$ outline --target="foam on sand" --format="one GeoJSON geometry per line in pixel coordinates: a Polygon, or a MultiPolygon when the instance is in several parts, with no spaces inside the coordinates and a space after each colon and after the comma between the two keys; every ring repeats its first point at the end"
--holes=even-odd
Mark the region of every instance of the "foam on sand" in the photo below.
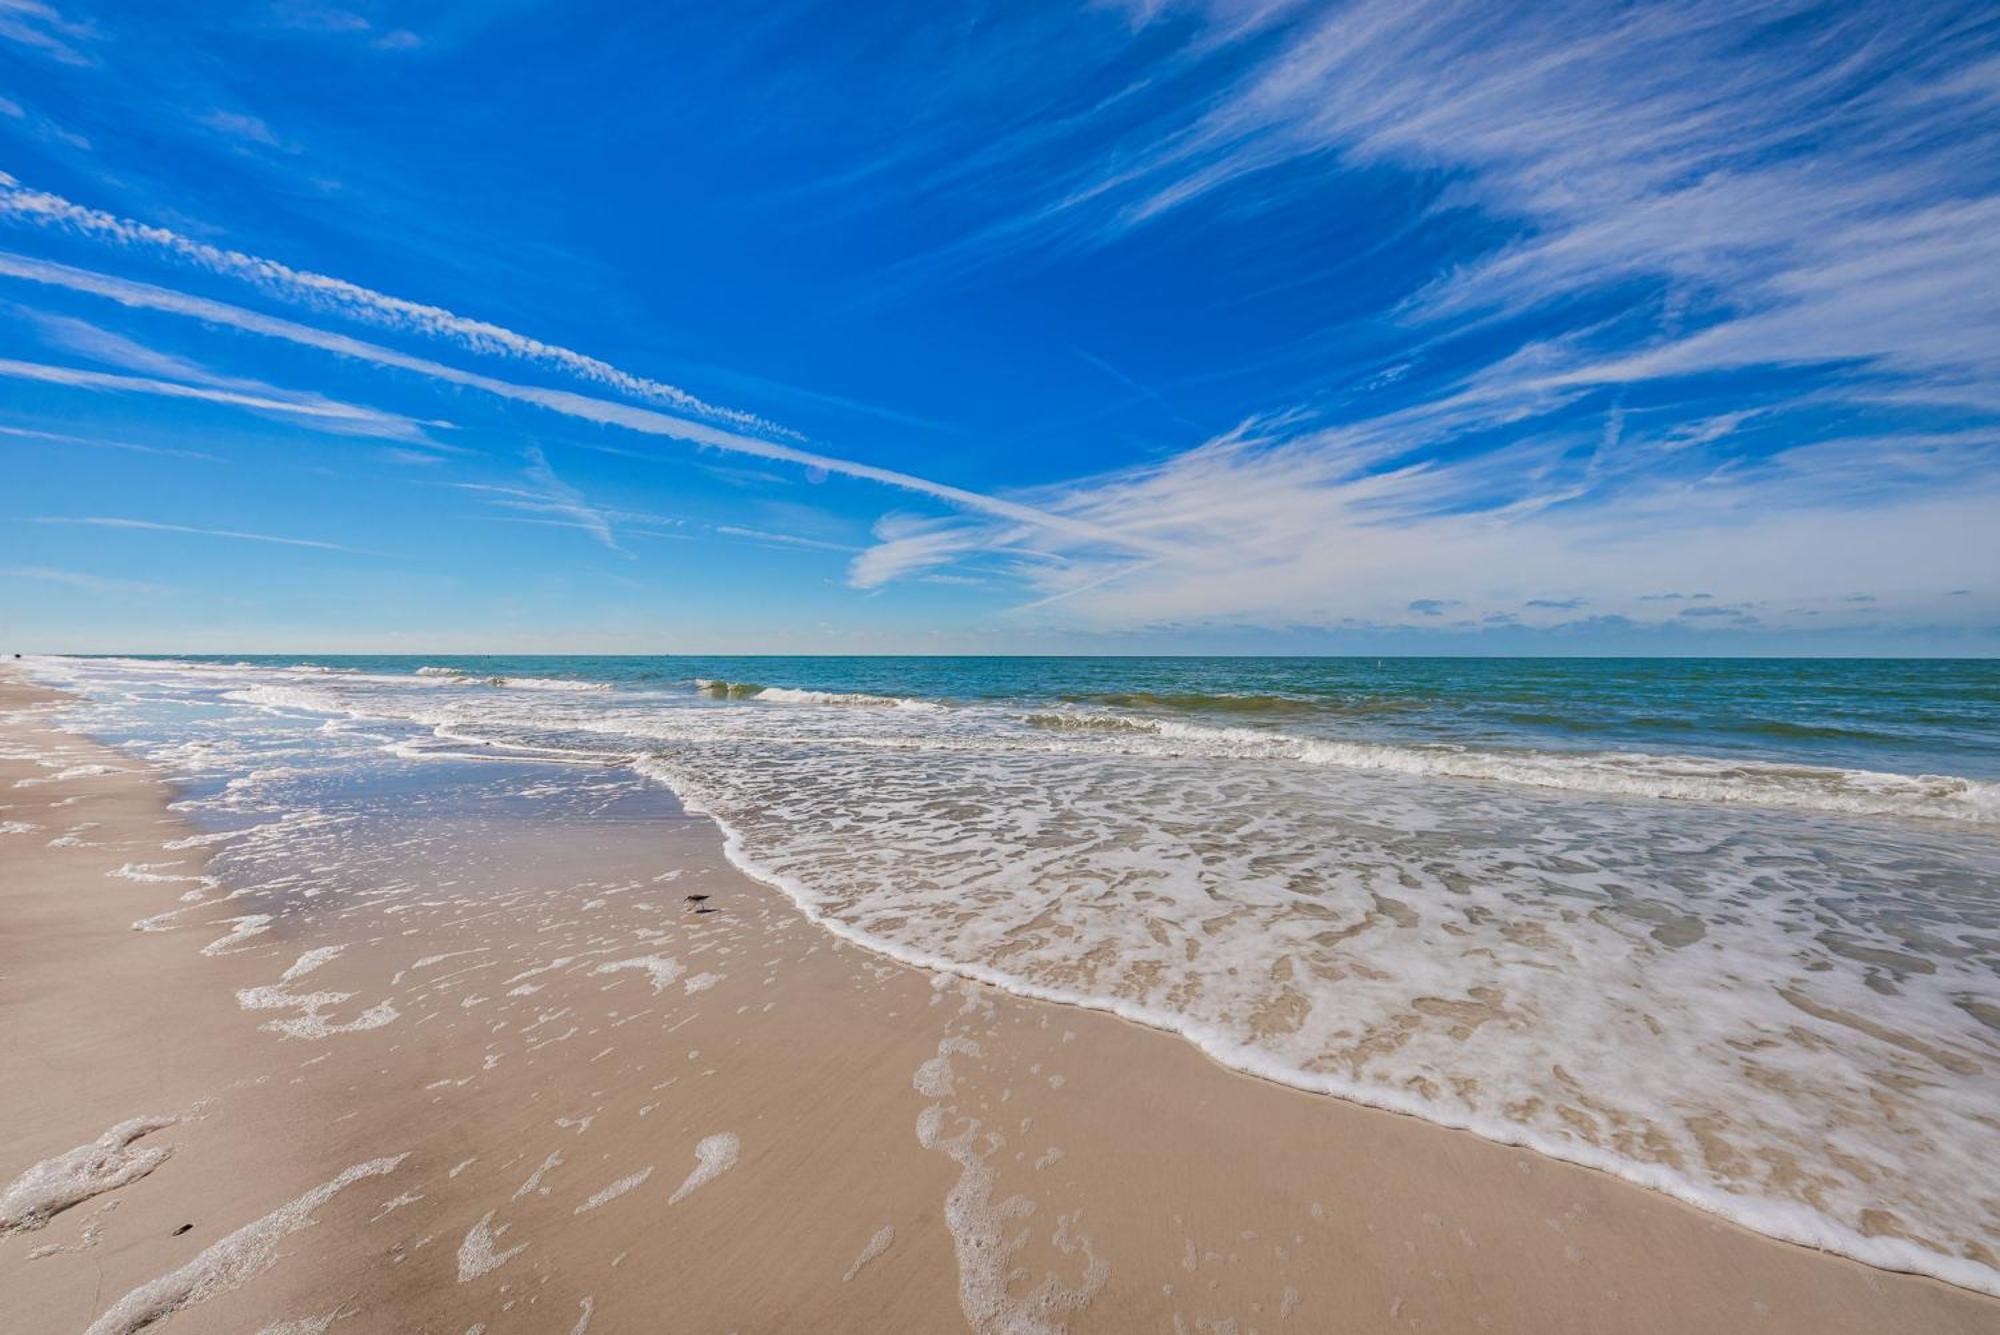
{"type": "Polygon", "coordinates": [[[198,881],[214,884],[213,878],[199,876],[165,873],[156,869],[184,865],[180,860],[164,862],[144,863],[127,863],[107,873],[111,877],[145,883],[173,883],[198,881]]]}
{"type": "Polygon", "coordinates": [[[269,1324],[259,1330],[255,1335],[325,1335],[336,1322],[357,1314],[359,1309],[342,1306],[321,1315],[283,1320],[269,1324]]]}
{"type": "MultiPolygon", "coordinates": [[[[88,692],[75,713],[207,782],[262,775],[206,804],[226,817],[315,810],[329,776],[384,763],[384,754],[497,757],[631,766],[721,824],[730,861],[790,896],[809,920],[872,951],[1039,999],[1088,1006],[1180,1034],[1226,1065],[1615,1173],[1771,1235],[2000,1293],[2000,1232],[1986,1190],[2000,987],[1986,966],[2000,866],[1999,752],[1969,748],[1961,777],[1917,772],[1947,754],[1919,727],[1896,749],[1759,747],[1697,728],[1685,735],[1592,726],[1561,734],[1455,724],[1379,726],[1358,714],[1263,697],[1183,699],[1167,694],[981,695],[923,709],[887,707],[908,684],[878,668],[853,680],[885,692],[872,698],[738,682],[674,689],[512,691],[387,674],[287,674],[267,667],[67,660],[47,670],[88,692]]],[[[602,939],[497,988],[518,1000],[559,969],[645,972],[663,1003],[726,957],[687,954],[677,973],[654,936],[622,946],[602,939]]],[[[949,1099],[949,1060],[926,1072],[927,1093],[949,1099]]],[[[535,1042],[566,1040],[559,1009],[535,1042]]]]}
{"type": "MultiPolygon", "coordinates": [[[[1061,1317],[1086,1307],[1109,1279],[1109,1263],[1095,1254],[1088,1239],[1070,1236],[1066,1218],[1052,1240],[1060,1253],[1082,1252],[1085,1264],[1082,1276],[1073,1285],[1048,1272],[1032,1290],[1016,1295],[1009,1284],[1018,1275],[1012,1261],[1029,1239],[1027,1231],[1017,1226],[1036,1206],[1019,1194],[996,1200],[997,1175],[992,1163],[1006,1146],[1005,1139],[976,1118],[962,1118],[956,1131],[946,1134],[949,1117],[944,1103],[932,1103],[918,1116],[917,1139],[924,1149],[943,1152],[960,1167],[959,1177],[946,1195],[944,1214],[958,1263],[960,1304],[969,1326],[979,1335],[1062,1335],[1061,1317]]],[[[926,1062],[912,1082],[919,1092],[937,1098],[931,1091],[951,1088],[950,1054],[969,1050],[966,1040],[946,1038],[937,1056],[926,1062]]]]}
{"type": "Polygon", "coordinates": [[[546,1174],[562,1164],[564,1159],[560,1151],[554,1151],[547,1156],[513,1194],[511,1199],[519,1200],[533,1193],[547,1194],[547,1189],[541,1185],[546,1174]]]}
{"type": "Polygon", "coordinates": [[[893,1243],[895,1236],[894,1224],[885,1224],[873,1234],[842,1276],[842,1283],[851,1282],[865,1266],[882,1255],[893,1243]]]}
{"type": "Polygon", "coordinates": [[[650,980],[653,993],[658,994],[680,977],[685,968],[675,958],[658,956],[642,956],[603,963],[596,966],[591,972],[598,975],[630,970],[644,971],[650,980]]]}
{"type": "Polygon", "coordinates": [[[269,930],[274,917],[268,914],[248,914],[225,920],[232,927],[228,934],[204,946],[201,951],[202,955],[211,956],[231,953],[246,941],[269,930]]]}
{"type": "Polygon", "coordinates": [[[18,780],[13,785],[18,788],[36,787],[52,783],[66,782],[75,779],[127,772],[121,768],[98,763],[70,766],[54,774],[18,780]]]}
{"type": "Polygon", "coordinates": [[[281,975],[281,983],[293,982],[315,971],[348,949],[344,943],[310,949],[302,954],[281,975]]]}
{"type": "Polygon", "coordinates": [[[161,1145],[132,1149],[135,1142],[154,1132],[176,1125],[184,1119],[177,1115],[152,1115],[132,1118],[113,1127],[92,1142],[35,1164],[0,1192],[0,1235],[39,1229],[60,1212],[93,1197],[124,1186],[149,1174],[172,1155],[172,1147],[161,1145]]]}
{"type": "Polygon", "coordinates": [[[496,1270],[526,1249],[530,1245],[524,1242],[502,1251],[495,1248],[498,1240],[512,1225],[503,1225],[496,1229],[490,1228],[495,1211],[488,1211],[468,1232],[461,1244],[457,1256],[457,1278],[460,1283],[465,1283],[496,1270]]]}
{"type": "Polygon", "coordinates": [[[594,1194],[572,1211],[576,1216],[590,1212],[644,1184],[655,1170],[650,1166],[620,1179],[594,1194]]]}
{"type": "Polygon", "coordinates": [[[353,1314],[342,1306],[316,1317],[293,1317],[288,1321],[273,1321],[255,1335],[324,1335],[334,1327],[334,1322],[353,1314]]]}
{"type": "Polygon", "coordinates": [[[315,1223],[314,1214],[341,1191],[359,1181],[393,1172],[407,1155],[398,1155],[358,1163],[330,1180],[215,1243],[179,1269],[132,1290],[90,1325],[85,1335],[130,1335],[252,1280],[277,1261],[280,1240],[315,1223]]]}
{"type": "Polygon", "coordinates": [[[811,920],[866,948],[1042,1000],[1086,1006],[1182,1035],[1220,1062],[1257,1076],[1415,1116],[1615,1174],[1776,1237],[1999,1294],[1986,1249],[1999,1234],[1979,1192],[1991,1054],[1980,1016],[2000,1013],[1992,978],[1972,963],[1989,920],[1992,848],[1937,827],[1856,828],[1831,816],[1783,816],[1722,802],[1676,812],[1477,783],[1451,787],[1301,766],[1216,767],[1205,757],[1107,762],[1093,753],[1061,764],[981,749],[901,753],[841,741],[797,765],[766,746],[649,757],[638,764],[721,824],[730,861],[789,896],[811,920]],[[1075,840],[1040,835],[1067,824],[1075,840]]]}
{"type": "Polygon", "coordinates": [[[669,1199],[669,1206],[678,1203],[735,1165],[740,1154],[740,1141],[737,1135],[725,1132],[707,1136],[697,1144],[695,1152],[698,1163],[669,1199]]]}
{"type": "Polygon", "coordinates": [[[330,1021],[324,1012],[352,1000],[354,993],[341,991],[291,992],[286,985],[309,975],[339,956],[347,948],[344,944],[314,948],[305,952],[284,972],[278,984],[238,990],[237,1004],[244,1010],[295,1010],[299,1014],[267,1021],[261,1028],[295,1039],[313,1040],[380,1028],[400,1018],[398,1010],[386,999],[346,1022],[330,1021]]]}

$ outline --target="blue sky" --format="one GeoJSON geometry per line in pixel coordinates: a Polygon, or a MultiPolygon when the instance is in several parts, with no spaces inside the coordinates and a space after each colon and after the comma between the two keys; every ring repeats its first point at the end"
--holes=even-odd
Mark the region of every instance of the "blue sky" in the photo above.
{"type": "Polygon", "coordinates": [[[283,651],[2000,652],[2000,20],[1984,5],[1272,3],[606,5],[0,2],[0,637],[9,649],[283,651]]]}

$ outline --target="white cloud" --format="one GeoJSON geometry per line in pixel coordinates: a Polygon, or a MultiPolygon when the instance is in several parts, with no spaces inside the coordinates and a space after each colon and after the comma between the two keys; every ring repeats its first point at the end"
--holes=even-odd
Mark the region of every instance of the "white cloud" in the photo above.
{"type": "MultiPolygon", "coordinates": [[[[1474,624],[1557,588],[1603,615],[1640,614],[1632,594],[1668,582],[1710,584],[1741,596],[1829,603],[1858,583],[1920,611],[1962,571],[1999,571],[2000,285],[2000,198],[1992,168],[2000,67],[1949,6],[1831,11],[1811,4],[1506,7],[1466,0],[1366,0],[1299,12],[1248,61],[1248,72],[1207,102],[1181,101],[1083,178],[1052,176],[1063,197],[989,231],[987,241],[1090,229],[1107,245],[1206,199],[1307,202],[1342,171],[1390,168],[1437,182],[1436,218],[1476,211],[1509,242],[1436,274],[1385,315],[1413,348],[1480,329],[1490,351],[1450,376],[1396,377],[1403,408],[1269,416],[1177,458],[1019,497],[1037,507],[1159,545],[1141,555],[991,521],[946,520],[887,534],[849,570],[852,583],[869,588],[983,551],[1016,561],[1035,615],[1102,629],[1168,624],[1474,624]],[[1815,368],[1730,405],[1675,389],[1698,377],[1768,367],[1815,368]],[[1889,406],[1958,414],[1956,428],[1854,425],[1857,413],[1889,406]],[[1643,386],[1645,407],[1580,422],[1583,408],[1643,386]],[[1832,408],[1851,420],[1834,434],[1806,410],[1832,408]],[[1731,448],[1754,427],[1758,448],[1731,448]]],[[[1537,607],[1526,618],[1552,626],[1570,609],[1537,607]]]]}
{"type": "Polygon", "coordinates": [[[41,581],[92,592],[146,594],[169,594],[179,592],[171,587],[147,582],[100,576],[88,573],[41,566],[0,566],[0,578],[41,581]]]}
{"type": "Polygon", "coordinates": [[[539,445],[528,446],[526,476],[545,504],[558,513],[565,515],[588,532],[608,549],[628,557],[630,553],[619,545],[607,515],[590,504],[580,491],[566,483],[557,475],[539,445]]]}
{"type": "Polygon", "coordinates": [[[333,33],[360,33],[372,29],[369,20],[361,14],[335,6],[313,3],[309,0],[282,0],[271,7],[273,21],[280,26],[304,32],[333,33]]]}
{"type": "Polygon", "coordinates": [[[359,554],[363,554],[360,549],[332,542],[250,532],[183,525],[118,517],[92,516],[77,517],[59,516],[32,517],[28,522],[41,524],[79,526],[174,533],[359,554]]]}
{"type": "Polygon", "coordinates": [[[1147,548],[1144,536],[1121,534],[1016,501],[975,492],[910,474],[807,450],[629,404],[568,391],[519,384],[447,366],[353,338],[187,294],[41,260],[0,252],[0,274],[95,295],[132,307],[160,311],[303,345],[373,364],[398,369],[586,421],[873,482],[930,497],[959,508],[989,514],[1021,524],[1049,526],[1085,540],[1147,548]]]}
{"type": "Polygon", "coordinates": [[[891,515],[878,522],[874,530],[877,543],[856,556],[849,565],[849,581],[855,588],[876,588],[916,573],[929,571],[990,547],[1006,547],[1021,544],[1032,526],[969,525],[960,521],[891,515]]]}
{"type": "Polygon", "coordinates": [[[17,440],[108,449],[170,457],[186,458],[210,462],[221,462],[218,456],[202,451],[107,440],[29,428],[0,426],[0,435],[17,440]]]}
{"type": "Polygon", "coordinates": [[[281,139],[262,118],[251,114],[220,109],[213,109],[197,117],[198,123],[218,134],[242,144],[274,149],[289,153],[299,152],[298,147],[281,139]]]}
{"type": "Polygon", "coordinates": [[[90,58],[72,43],[93,40],[98,34],[90,23],[67,19],[58,9],[42,0],[0,0],[0,38],[34,50],[61,63],[79,65],[91,64],[90,58]]]}
{"type": "Polygon", "coordinates": [[[187,358],[159,351],[79,319],[36,312],[28,313],[48,343],[86,358],[142,375],[228,391],[286,405],[289,413],[311,417],[325,407],[342,410],[333,421],[319,420],[314,423],[323,430],[395,439],[455,451],[430,439],[423,428],[450,425],[442,422],[421,422],[398,414],[336,402],[317,392],[288,390],[259,380],[217,374],[187,358]]]}
{"type": "Polygon", "coordinates": [[[0,171],[0,216],[122,245],[157,251],[214,273],[246,281],[275,296],[391,330],[442,339],[474,353],[509,357],[547,366],[613,390],[747,430],[796,436],[751,414],[710,404],[677,387],[630,373],[588,355],[537,340],[488,322],[464,317],[438,307],[394,297],[343,280],[290,267],[274,261],[210,245],[165,228],[140,223],[77,204],[50,193],[28,189],[7,173],[0,171]]]}
{"type": "Polygon", "coordinates": [[[282,398],[221,388],[0,358],[0,376],[89,390],[145,394],[161,397],[208,402],[310,420],[316,424],[395,439],[421,439],[421,432],[411,420],[370,408],[337,402],[314,395],[299,395],[282,398]]]}
{"type": "MultiPolygon", "coordinates": [[[[1021,495],[989,496],[768,439],[770,424],[521,334],[82,207],[0,177],[0,214],[170,255],[286,300],[544,366],[705,421],[584,394],[502,381],[222,303],[36,260],[0,255],[0,273],[274,337],[591,422],[896,486],[967,512],[949,519],[889,517],[848,569],[857,588],[928,577],[975,556],[1026,588],[1031,617],[1095,629],[1195,623],[1448,625],[1506,615],[1546,627],[1588,612],[1660,620],[1641,589],[1715,587],[1741,617],[1858,616],[1855,589],[1879,590],[1884,607],[1923,609],[1934,591],[2000,571],[1999,446],[1989,423],[2000,397],[2000,205],[1991,168],[2000,68],[1948,8],[1830,10],[1805,4],[1499,7],[1467,0],[1369,0],[1335,8],[1225,4],[1202,8],[1215,32],[1258,31],[1244,76],[1204,104],[1187,100],[1080,180],[1053,173],[1061,197],[1006,227],[1092,229],[1107,244],[1231,192],[1310,199],[1332,171],[1393,169],[1438,183],[1435,218],[1476,211],[1500,243],[1414,288],[1386,317],[1409,341],[1375,387],[1399,408],[1331,416],[1271,413],[1175,458],[1021,495]],[[1770,365],[1815,369],[1751,402],[1672,396],[1661,385],[1770,365]],[[1419,353],[1431,340],[1471,330],[1489,333],[1481,360],[1446,378],[1419,353]],[[1824,429],[1804,408],[1873,409],[1924,408],[1926,424],[1824,429]]],[[[541,490],[534,502],[612,543],[610,511],[541,490]]],[[[1135,0],[1134,23],[1153,22],[1164,6],[1135,0]]]]}
{"type": "Polygon", "coordinates": [[[861,550],[853,545],[796,535],[733,525],[714,525],[711,530],[715,533],[765,544],[851,553],[861,550]]]}
{"type": "MultiPolygon", "coordinates": [[[[1528,438],[1509,449],[1451,464],[1434,462],[1384,470],[1368,431],[1263,433],[1252,426],[1170,460],[1025,497],[1054,512],[1156,539],[1166,554],[1147,556],[1066,538],[1054,530],[964,519],[904,523],[878,531],[879,544],[852,563],[850,581],[865,588],[916,575],[977,553],[997,554],[1037,596],[1021,610],[1034,620],[1088,629],[1125,630],[1163,625],[1452,625],[1505,611],[1543,628],[1575,620],[1578,599],[1594,614],[1665,620],[1637,594],[1671,586],[1725,589],[1731,599],[1785,600],[1852,617],[1840,604],[1856,589],[1878,590],[1902,607],[1928,606],[1970,572],[2000,570],[2000,433],[1836,440],[1786,450],[1760,463],[1663,475],[1579,456],[1575,437],[1528,438]],[[1586,504],[1576,500],[1594,467],[1607,489],[1586,504]]],[[[1648,459],[1669,445],[1652,427],[1628,423],[1619,450],[1648,459]]]]}
{"type": "Polygon", "coordinates": [[[1637,280],[1668,285],[1668,300],[1644,351],[1607,358],[1580,345],[1564,352],[1560,383],[1603,383],[1774,363],[1861,361],[1909,378],[1945,401],[2000,399],[2000,289],[1967,277],[2000,268],[2000,203],[1989,166],[1993,122],[1978,113],[1995,99],[2000,77],[1949,7],[1831,10],[1808,4],[1502,7],[1468,0],[1364,0],[1301,20],[1251,73],[1187,121],[1163,131],[1136,163],[1123,159],[1075,197],[1121,199],[1113,230],[1139,226],[1258,173],[1315,159],[1453,174],[1449,204],[1474,206],[1517,227],[1513,243],[1438,276],[1402,312],[1415,325],[1526,311],[1637,280]]]}

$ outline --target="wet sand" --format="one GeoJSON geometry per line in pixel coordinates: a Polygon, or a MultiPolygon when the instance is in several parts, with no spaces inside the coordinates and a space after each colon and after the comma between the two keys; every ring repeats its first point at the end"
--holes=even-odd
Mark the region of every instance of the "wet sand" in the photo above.
{"type": "Polygon", "coordinates": [[[2000,1301],[1770,1240],[1603,1174],[1220,1069],[1175,1037],[906,968],[836,941],[725,863],[714,827],[680,811],[665,789],[549,811],[519,802],[522,784],[587,785],[586,768],[410,762],[421,803],[334,893],[203,882],[208,846],[170,807],[172,788],[140,762],[49,726],[50,693],[0,677],[0,1056],[0,1329],[5,1331],[484,1332],[1401,1331],[2000,1332],[2000,1301]]]}

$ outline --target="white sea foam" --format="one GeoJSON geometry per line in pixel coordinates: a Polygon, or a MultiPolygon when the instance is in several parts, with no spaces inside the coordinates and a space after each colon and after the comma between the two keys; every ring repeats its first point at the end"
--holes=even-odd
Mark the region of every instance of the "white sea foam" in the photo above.
{"type": "Polygon", "coordinates": [[[133,1149],[138,1140],[181,1122],[179,1115],[151,1115],[132,1118],[111,1128],[94,1141],[35,1164],[0,1191],[0,1235],[39,1229],[58,1213],[91,1198],[127,1185],[149,1174],[173,1154],[172,1147],[159,1144],[133,1149]]]}
{"type": "Polygon", "coordinates": [[[596,1193],[574,1209],[573,1214],[581,1215],[592,1211],[644,1184],[655,1170],[650,1166],[618,1180],[596,1193]]]}
{"type": "Polygon", "coordinates": [[[425,683],[467,686],[480,685],[527,691],[598,692],[610,690],[608,683],[568,679],[527,676],[483,675],[447,666],[424,665],[416,669],[412,675],[425,683]]]}
{"type": "Polygon", "coordinates": [[[281,983],[293,982],[317,970],[341,955],[348,948],[344,943],[310,949],[302,954],[285,970],[280,979],[281,983]]]}
{"type": "Polygon", "coordinates": [[[178,861],[160,863],[126,864],[107,873],[111,877],[145,883],[165,884],[194,882],[212,889],[217,883],[215,878],[201,875],[174,874],[159,872],[155,868],[178,866],[183,865],[178,861]]]}
{"type": "Polygon", "coordinates": [[[1205,751],[1295,760],[1309,764],[1507,783],[1595,794],[1690,802],[1743,804],[1860,815],[1918,816],[1985,823],[2000,822],[2000,785],[1950,776],[1911,776],[1844,769],[1630,753],[1584,753],[1478,751],[1456,746],[1423,747],[1319,740],[1192,724],[1176,720],[1146,720],[1147,729],[1168,740],[1184,742],[1205,751]]]}
{"type": "Polygon", "coordinates": [[[246,941],[268,931],[273,920],[272,914],[248,914],[224,920],[232,926],[229,933],[203,947],[200,953],[211,956],[231,953],[246,941]]]}
{"type": "Polygon", "coordinates": [[[67,767],[54,774],[16,780],[14,785],[17,789],[70,781],[75,779],[127,772],[120,768],[99,763],[92,763],[67,767]]]}
{"type": "Polygon", "coordinates": [[[943,707],[933,702],[903,697],[891,697],[855,692],[835,692],[766,686],[750,698],[767,703],[898,708],[925,711],[941,711],[943,707]]]}
{"type": "Polygon", "coordinates": [[[643,956],[599,964],[592,970],[593,974],[605,974],[628,970],[644,972],[648,977],[653,993],[657,994],[663,991],[684,973],[684,967],[674,958],[657,956],[643,956]]]}
{"type": "Polygon", "coordinates": [[[342,1307],[316,1316],[282,1320],[268,1324],[259,1330],[255,1335],[325,1335],[337,1321],[354,1314],[352,1309],[342,1307]]]}
{"type": "Polygon", "coordinates": [[[564,1158],[560,1151],[555,1151],[546,1156],[531,1174],[513,1193],[512,1200],[519,1200],[531,1194],[539,1193],[546,1196],[548,1190],[540,1185],[547,1173],[564,1163],[564,1158]]]}
{"type": "Polygon", "coordinates": [[[1032,996],[1094,1007],[1179,1033],[1232,1066],[1600,1167],[1777,1235],[1999,1293],[2000,1228],[1983,1202],[2000,1068],[2000,989],[1990,968],[2000,870],[1992,785],[1966,779],[1676,756],[1435,747],[1052,705],[1028,722],[1018,705],[909,709],[710,692],[448,690],[404,675],[287,677],[264,670],[94,663],[63,668],[125,736],[177,693],[233,712],[199,734],[215,750],[173,754],[218,782],[255,769],[268,775],[222,810],[311,809],[323,776],[432,739],[457,752],[597,763],[628,758],[720,823],[732,862],[784,890],[814,922],[883,954],[1032,996]]]}
{"type": "Polygon", "coordinates": [[[407,1155],[398,1155],[353,1165],[335,1178],[221,1239],[179,1269],[130,1291],[90,1326],[85,1335],[131,1335],[184,1309],[199,1304],[254,1279],[278,1260],[278,1246],[283,1238],[314,1223],[314,1214],[336,1195],[359,1180],[393,1172],[407,1155]]]}
{"type": "MultiPolygon", "coordinates": [[[[1352,836],[1321,829],[1289,839],[1268,807],[1243,855],[1265,865],[1222,863],[1179,888],[1180,868],[1131,851],[1110,874],[1148,892],[1147,913],[1104,891],[1106,873],[1048,858],[953,865],[950,878],[890,826],[877,832],[883,857],[836,854],[780,803],[758,825],[766,859],[750,856],[742,829],[724,820],[726,852],[742,869],[785,890],[815,921],[870,948],[1036,998],[1092,1007],[1183,1035],[1221,1062],[1270,1079],[1418,1116],[1618,1174],[1779,1237],[1998,1293],[2000,1275],[1937,1244],[1863,1232],[1864,1209],[1927,1222],[1939,1238],[1992,1236],[1970,1184],[1982,1180],[1996,1047],[1953,996],[1994,995],[1992,980],[1967,967],[1895,973],[1897,902],[1910,902],[1932,921],[1969,887],[1901,873],[1876,884],[1886,902],[1847,906],[1841,927],[1799,940],[1781,923],[1824,916],[1842,864],[1777,835],[1665,836],[1691,851],[1725,849],[1744,874],[1712,888],[1713,871],[1673,873],[1643,894],[1625,889],[1626,862],[1580,862],[1625,842],[1629,813],[1609,807],[1578,828],[1521,826],[1519,817],[1496,819],[1491,798],[1452,819],[1492,849],[1455,867],[1449,840],[1415,859],[1391,846],[1367,857],[1352,836]],[[1868,977],[1897,978],[1904,1029],[1880,1027],[1868,977]],[[1794,974],[1804,1006],[1741,980],[1794,974]],[[980,908],[973,922],[924,912],[939,903],[980,908]],[[1300,864],[1316,867],[1313,898],[1295,890],[1300,864]],[[1006,970],[978,962],[988,951],[1012,942],[1006,970]],[[1094,978],[1080,964],[1094,949],[1114,967],[1094,978]],[[1233,910],[1210,899],[1208,885],[1229,885],[1233,910]],[[1843,1005],[1814,1002],[1836,983],[1843,1005]],[[1872,949],[1890,963],[1853,968],[1872,949]],[[1803,1181],[1786,1176],[1802,1160],[1814,1165],[1803,1181]],[[1700,929],[1703,951],[1675,944],[1700,929]]],[[[1146,814],[1135,833],[1202,800],[1198,782],[1166,805],[1160,788],[1104,788],[1146,814]]],[[[674,786],[699,810],[712,788],[675,769],[674,786]]],[[[1024,831],[1044,827],[1041,811],[1019,809],[1020,788],[1004,786],[1024,831]]],[[[1877,860],[1880,834],[1853,836],[1850,857],[1877,860]]],[[[987,846],[1023,847],[1023,834],[984,829],[987,846]]],[[[910,802],[936,807],[936,774],[910,802]]],[[[1433,795],[1421,794],[1410,814],[1432,819],[1433,795]]]]}
{"type": "Polygon", "coordinates": [[[329,1019],[326,1012],[353,999],[354,993],[342,991],[292,992],[285,986],[316,971],[345,951],[344,944],[309,949],[285,970],[278,984],[238,990],[238,1005],[245,1010],[293,1010],[297,1014],[267,1021],[261,1028],[292,1039],[313,1040],[382,1028],[400,1017],[398,1011],[387,999],[365,1010],[347,1022],[329,1019]]]}
{"type": "Polygon", "coordinates": [[[457,1277],[459,1283],[466,1283],[492,1272],[527,1249],[529,1244],[524,1242],[501,1251],[495,1244],[512,1226],[503,1224],[497,1229],[490,1228],[495,1211],[488,1211],[467,1233],[457,1253],[457,1277]]]}
{"type": "Polygon", "coordinates": [[[1018,1194],[995,1200],[997,1177],[991,1161],[1007,1142],[995,1132],[985,1131],[979,1118],[963,1118],[954,1134],[945,1134],[947,1119],[941,1106],[933,1103],[920,1115],[916,1135],[924,1149],[944,1152],[961,1170],[944,1203],[945,1223],[953,1241],[958,1268],[960,1307],[971,1329],[981,1335],[1062,1335],[1062,1317],[1088,1306],[1109,1278],[1109,1262],[1095,1254],[1088,1240],[1071,1239],[1065,1230],[1056,1240],[1061,1252],[1082,1251],[1084,1272],[1071,1284],[1051,1272],[1026,1293],[1013,1292],[1014,1259],[1027,1241],[1027,1233],[1017,1225],[1035,1206],[1018,1194]]]}
{"type": "Polygon", "coordinates": [[[669,1199],[668,1205],[677,1204],[734,1166],[740,1154],[740,1141],[736,1134],[724,1132],[708,1136],[698,1143],[695,1150],[697,1165],[687,1176],[669,1199]]]}
{"type": "Polygon", "coordinates": [[[499,677],[493,683],[512,690],[604,693],[611,689],[610,684],[575,680],[531,677],[499,677]]]}
{"type": "Polygon", "coordinates": [[[316,1012],[309,1012],[301,1016],[271,1021],[264,1026],[287,1037],[310,1040],[366,1031],[384,1027],[400,1018],[400,1012],[386,1000],[369,1007],[351,1020],[340,1022],[330,1021],[316,1012]]]}
{"type": "Polygon", "coordinates": [[[842,1283],[851,1282],[864,1267],[885,1253],[894,1242],[895,1229],[893,1224],[885,1224],[872,1235],[842,1276],[842,1283]]]}

